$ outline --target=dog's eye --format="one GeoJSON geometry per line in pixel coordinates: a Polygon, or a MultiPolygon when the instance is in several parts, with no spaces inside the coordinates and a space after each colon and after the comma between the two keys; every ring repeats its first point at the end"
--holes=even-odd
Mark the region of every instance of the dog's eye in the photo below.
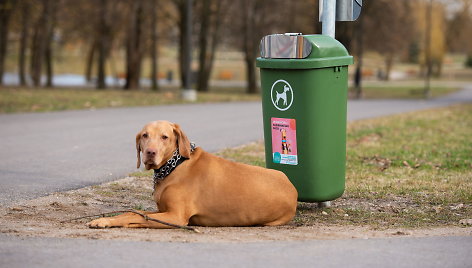
{"type": "Polygon", "coordinates": [[[147,133],[143,133],[145,134],[142,134],[143,139],[144,138],[148,138],[148,134],[147,133]]]}
{"type": "Polygon", "coordinates": [[[162,137],[163,141],[164,140],[168,139],[168,136],[164,135],[162,137]]]}

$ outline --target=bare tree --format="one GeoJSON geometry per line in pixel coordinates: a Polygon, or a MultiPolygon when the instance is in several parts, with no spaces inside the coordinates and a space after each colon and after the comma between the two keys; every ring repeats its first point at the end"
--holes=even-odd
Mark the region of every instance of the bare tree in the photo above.
{"type": "Polygon", "coordinates": [[[181,85],[191,84],[186,81],[187,78],[185,74],[185,59],[191,58],[192,51],[186,46],[192,42],[187,40],[187,31],[193,31],[193,29],[189,29],[186,24],[187,8],[186,0],[172,0],[176,8],[178,15],[177,23],[179,31],[179,65],[181,85]],[[190,53],[190,58],[188,54],[188,53],[190,53]]]}
{"type": "Polygon", "coordinates": [[[158,61],[157,52],[158,48],[157,46],[158,42],[157,15],[157,0],[149,0],[151,1],[150,6],[150,8],[149,13],[150,11],[151,25],[150,27],[151,31],[151,42],[150,46],[151,66],[151,88],[154,90],[158,90],[159,87],[158,82],[158,61]]]}
{"type": "MultiPolygon", "coordinates": [[[[81,29],[76,38],[80,40],[85,40],[88,45],[85,68],[85,77],[88,82],[92,81],[92,74],[96,71],[96,89],[105,89],[107,86],[106,82],[107,70],[106,66],[111,54],[114,39],[118,32],[122,31],[122,19],[124,12],[123,1],[98,0],[96,5],[89,5],[78,3],[81,13],[87,14],[87,22],[83,21],[83,15],[79,14],[76,18],[76,23],[70,26],[74,29],[81,29]],[[86,24],[83,26],[80,24],[86,24]]],[[[83,0],[87,3],[91,2],[83,0]]]]}
{"type": "Polygon", "coordinates": [[[141,67],[143,54],[144,50],[144,41],[143,43],[144,30],[143,1],[131,1],[130,20],[128,26],[128,30],[126,48],[126,80],[125,89],[134,89],[139,88],[139,83],[141,71],[141,67]]]}
{"type": "Polygon", "coordinates": [[[0,0],[0,85],[4,84],[3,83],[4,65],[6,54],[8,42],[9,25],[10,21],[10,17],[13,11],[16,1],[10,0],[0,0]]]}
{"type": "Polygon", "coordinates": [[[96,56],[96,52],[98,49],[98,42],[95,37],[94,39],[89,46],[87,53],[85,68],[85,78],[87,82],[91,82],[92,80],[93,63],[96,56]]]}
{"type": "Polygon", "coordinates": [[[53,87],[53,50],[52,45],[53,47],[54,30],[56,19],[57,1],[45,1],[48,3],[45,7],[46,24],[45,29],[46,29],[45,36],[45,52],[44,50],[45,55],[46,75],[46,87],[53,87]]]}
{"type": "Polygon", "coordinates": [[[45,34],[46,30],[46,26],[48,21],[48,12],[49,8],[50,0],[42,0],[42,10],[41,14],[39,18],[36,22],[34,26],[34,31],[31,49],[31,60],[30,71],[32,80],[34,86],[38,87],[41,83],[42,68],[44,60],[45,53],[45,49],[47,44],[47,39],[45,34]]]}
{"type": "Polygon", "coordinates": [[[448,47],[451,52],[459,52],[466,53],[472,56],[472,34],[470,34],[472,31],[472,0],[461,0],[462,7],[455,13],[448,23],[446,34],[447,43],[448,47]]]}
{"type": "Polygon", "coordinates": [[[365,22],[364,29],[366,45],[371,49],[375,50],[384,56],[385,68],[385,79],[389,80],[392,67],[396,56],[403,51],[407,51],[414,29],[414,23],[412,22],[410,8],[410,1],[406,0],[388,1],[390,0],[378,0],[366,2],[368,7],[363,14],[365,22]]]}
{"type": "Polygon", "coordinates": [[[26,78],[26,68],[25,70],[26,63],[26,59],[27,43],[29,38],[30,16],[30,0],[23,0],[19,3],[21,3],[21,34],[20,38],[19,59],[18,65],[19,67],[19,77],[20,85],[23,86],[27,85],[26,78]]]}
{"type": "Polygon", "coordinates": [[[89,57],[93,59],[95,48],[98,53],[97,70],[97,89],[106,89],[106,74],[105,65],[108,52],[109,45],[110,27],[109,23],[108,6],[108,0],[100,0],[99,5],[99,27],[98,35],[92,46],[91,50],[89,57]]]}
{"type": "Polygon", "coordinates": [[[238,8],[240,8],[239,12],[241,13],[241,26],[240,30],[242,37],[242,45],[241,47],[244,54],[244,59],[246,67],[247,89],[247,93],[254,94],[258,92],[257,77],[257,71],[255,63],[259,50],[259,44],[261,39],[264,35],[283,32],[287,29],[288,24],[286,23],[289,16],[286,16],[283,3],[286,2],[276,0],[272,1],[264,0],[241,0],[242,2],[238,8]]]}
{"type": "Polygon", "coordinates": [[[256,74],[256,70],[255,63],[257,52],[257,45],[259,41],[256,31],[256,16],[260,16],[262,14],[255,14],[257,6],[257,0],[243,0],[243,6],[242,10],[243,14],[243,46],[244,58],[246,65],[247,89],[247,93],[252,94],[257,93],[256,74]]]}
{"type": "Polygon", "coordinates": [[[217,47],[221,39],[222,16],[224,17],[230,3],[224,0],[203,0],[202,3],[200,15],[199,51],[199,68],[197,90],[200,91],[208,91],[210,77],[215,57],[217,47]]]}
{"type": "Polygon", "coordinates": [[[354,78],[355,96],[356,99],[360,99],[363,97],[362,86],[362,71],[363,65],[364,43],[364,16],[360,16],[359,20],[355,28],[355,34],[357,53],[357,64],[356,66],[354,78]]]}

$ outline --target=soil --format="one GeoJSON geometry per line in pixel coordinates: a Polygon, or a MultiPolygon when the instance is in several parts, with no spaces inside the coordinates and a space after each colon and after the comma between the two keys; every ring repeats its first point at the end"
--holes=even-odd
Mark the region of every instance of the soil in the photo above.
{"type": "MultiPolygon", "coordinates": [[[[8,207],[0,207],[0,233],[19,236],[38,237],[73,238],[102,239],[113,239],[137,241],[199,242],[242,242],[329,239],[372,238],[406,236],[442,236],[451,235],[472,236],[472,227],[447,226],[423,229],[385,228],[380,229],[370,226],[348,225],[305,221],[296,219],[287,225],[275,227],[234,227],[230,228],[196,227],[201,233],[178,229],[132,229],[122,228],[100,229],[90,229],[84,224],[94,218],[71,220],[75,218],[126,209],[154,210],[155,206],[151,198],[152,184],[150,177],[128,177],[120,180],[70,191],[56,193],[32,200],[27,200],[8,207]]],[[[304,215],[308,214],[327,215],[326,211],[318,209],[312,204],[300,203],[299,210],[304,215]]],[[[398,206],[404,206],[400,200],[398,206]]],[[[347,201],[340,200],[341,205],[347,201]]],[[[387,206],[395,207],[395,203],[387,206]]],[[[297,217],[301,217],[300,212],[297,217]]]]}

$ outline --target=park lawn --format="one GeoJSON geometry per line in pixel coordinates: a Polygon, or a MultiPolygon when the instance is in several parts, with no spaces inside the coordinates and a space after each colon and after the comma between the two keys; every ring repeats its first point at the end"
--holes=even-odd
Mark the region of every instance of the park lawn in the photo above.
{"type": "MultiPolygon", "coordinates": [[[[364,99],[420,99],[424,98],[424,88],[420,86],[413,85],[409,86],[396,86],[398,85],[385,86],[365,85],[362,89],[364,99]]],[[[449,94],[457,91],[461,88],[454,86],[431,86],[431,97],[435,98],[449,94]]],[[[354,96],[354,90],[352,87],[350,90],[351,95],[354,96]]]]}
{"type": "MultiPolygon", "coordinates": [[[[76,89],[74,88],[54,88],[50,89],[40,88],[0,87],[0,113],[42,112],[72,110],[109,108],[112,107],[124,107],[149,106],[186,103],[180,99],[180,93],[178,89],[174,87],[164,87],[158,92],[147,90],[135,90],[127,91],[120,89],[97,90],[89,88],[76,89]]],[[[401,86],[394,84],[388,85],[365,85],[363,90],[365,99],[419,99],[423,98],[421,87],[414,83],[409,86],[401,85],[401,86]]],[[[198,93],[198,98],[197,102],[203,103],[218,102],[241,101],[260,101],[260,94],[245,94],[245,88],[237,87],[229,87],[219,88],[215,87],[204,93],[198,93]]],[[[436,87],[432,87],[432,96],[437,97],[457,91],[460,87],[443,85],[436,87]]]]}
{"type": "MultiPolygon", "coordinates": [[[[52,89],[35,88],[5,88],[0,88],[0,113],[41,112],[72,110],[108,108],[113,107],[151,106],[155,105],[176,104],[186,103],[180,99],[179,91],[175,88],[163,88],[160,92],[155,92],[148,90],[133,90],[129,91],[114,89],[103,90],[87,89],[56,88],[52,89]]],[[[226,88],[222,89],[214,89],[209,92],[199,93],[197,102],[203,103],[218,102],[241,101],[256,101],[261,99],[258,95],[244,94],[244,89],[239,89],[226,88]]]]}
{"type": "MultiPolygon", "coordinates": [[[[331,208],[318,209],[314,204],[300,203],[295,221],[298,225],[336,224],[343,225],[368,225],[378,229],[397,228],[417,228],[447,226],[461,226],[465,219],[472,219],[472,118],[472,104],[453,106],[353,122],[348,125],[347,144],[346,191],[342,197],[334,201],[331,208]]],[[[219,154],[223,157],[245,163],[264,166],[264,144],[260,142],[236,148],[224,150],[219,154]]]]}

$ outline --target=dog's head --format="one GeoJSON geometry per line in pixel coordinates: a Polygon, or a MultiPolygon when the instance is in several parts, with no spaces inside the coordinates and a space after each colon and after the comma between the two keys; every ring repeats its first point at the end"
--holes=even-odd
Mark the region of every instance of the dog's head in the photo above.
{"type": "Polygon", "coordinates": [[[146,169],[156,169],[164,165],[166,161],[172,157],[173,153],[178,146],[180,155],[186,158],[190,158],[190,154],[191,150],[190,143],[186,135],[182,131],[178,125],[167,121],[155,121],[146,124],[140,132],[136,136],[137,162],[137,168],[139,168],[141,163],[141,151],[142,153],[143,163],[146,169]]]}
{"type": "Polygon", "coordinates": [[[282,135],[282,139],[285,140],[287,139],[286,132],[286,130],[284,129],[282,129],[280,130],[282,135]]]}

